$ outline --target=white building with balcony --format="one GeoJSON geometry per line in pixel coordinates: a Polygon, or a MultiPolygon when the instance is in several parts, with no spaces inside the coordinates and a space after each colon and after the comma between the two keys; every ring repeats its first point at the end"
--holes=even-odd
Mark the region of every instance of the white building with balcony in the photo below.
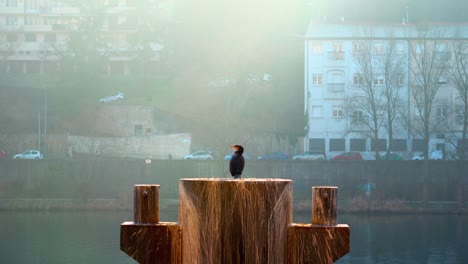
{"type": "MultiPolygon", "coordinates": [[[[128,74],[131,70],[128,62],[135,57],[135,36],[143,28],[149,28],[153,36],[161,24],[159,22],[171,19],[173,12],[173,2],[169,0],[95,0],[73,1],[47,0],[5,0],[0,2],[0,69],[1,73],[26,74],[42,74],[55,73],[67,51],[70,40],[70,35],[83,30],[83,21],[87,21],[92,24],[91,28],[99,35],[99,41],[103,43],[104,48],[100,48],[98,52],[105,53],[109,60],[103,70],[106,74],[128,74]],[[147,23],[154,23],[157,27],[153,27],[147,23]]],[[[165,47],[153,41],[150,45],[154,55],[149,59],[153,61],[159,61],[160,51],[165,47]]]]}
{"type": "Polygon", "coordinates": [[[465,45],[461,54],[456,55],[455,45],[468,43],[468,24],[446,24],[420,26],[405,24],[383,25],[348,24],[325,24],[311,22],[305,37],[305,79],[304,96],[305,113],[308,118],[304,147],[305,151],[324,151],[329,158],[346,151],[371,152],[377,149],[383,154],[388,148],[408,158],[415,152],[424,151],[424,137],[421,127],[422,121],[427,119],[429,123],[429,151],[441,150],[447,153],[455,153],[460,142],[463,123],[460,113],[464,106],[462,97],[456,88],[455,80],[451,74],[457,58],[464,61],[468,50],[465,45]],[[388,122],[389,105],[380,100],[393,97],[384,95],[385,90],[396,92],[393,96],[399,103],[392,115],[392,139],[390,145],[388,122]],[[423,107],[420,102],[415,102],[424,94],[418,95],[418,88],[425,85],[432,86],[435,93],[430,105],[423,107]],[[418,62],[424,61],[423,55],[428,55],[432,62],[437,62],[439,66],[429,68],[435,72],[426,76],[418,69],[418,62]],[[385,69],[382,57],[393,62],[393,70],[385,69]],[[377,107],[372,111],[369,92],[377,92],[380,96],[372,95],[377,107]],[[428,76],[438,80],[422,84],[428,76]],[[428,114],[424,116],[424,108],[428,114]],[[429,53],[428,48],[434,49],[429,53]]]}

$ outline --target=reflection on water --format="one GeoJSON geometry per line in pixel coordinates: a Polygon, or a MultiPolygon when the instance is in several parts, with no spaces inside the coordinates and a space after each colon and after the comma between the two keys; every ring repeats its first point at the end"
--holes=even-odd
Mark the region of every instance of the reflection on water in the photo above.
{"type": "MultiPolygon", "coordinates": [[[[61,263],[79,264],[106,263],[112,264],[129,263],[135,263],[132,259],[119,250],[119,241],[120,223],[133,219],[133,212],[32,212],[0,211],[0,264],[28,264],[41,263],[48,264],[61,263]]],[[[397,264],[402,263],[449,264],[468,263],[468,251],[464,240],[468,234],[468,216],[444,215],[383,215],[373,216],[340,214],[337,222],[349,224],[351,229],[351,252],[336,263],[343,264],[353,263],[360,264],[397,264]]],[[[167,211],[162,210],[161,215],[161,221],[177,221],[177,210],[167,211]]],[[[311,223],[311,218],[310,214],[295,214],[293,222],[300,223],[311,223]]]]}

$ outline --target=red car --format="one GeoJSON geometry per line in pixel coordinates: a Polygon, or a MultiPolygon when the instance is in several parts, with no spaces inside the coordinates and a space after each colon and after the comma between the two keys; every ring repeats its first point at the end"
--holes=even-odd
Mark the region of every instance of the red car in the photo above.
{"type": "Polygon", "coordinates": [[[345,152],[332,158],[332,160],[363,160],[363,159],[362,155],[358,152],[345,152]]]}
{"type": "Polygon", "coordinates": [[[8,158],[8,156],[6,152],[5,151],[1,151],[0,149],[0,159],[4,159],[8,158]]]}

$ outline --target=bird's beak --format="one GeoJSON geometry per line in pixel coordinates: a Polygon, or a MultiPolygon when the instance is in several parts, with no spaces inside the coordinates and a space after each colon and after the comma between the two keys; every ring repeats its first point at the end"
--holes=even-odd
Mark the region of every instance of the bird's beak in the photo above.
{"type": "Polygon", "coordinates": [[[235,149],[233,150],[238,150],[237,147],[233,146],[229,146],[229,147],[235,149]]]}

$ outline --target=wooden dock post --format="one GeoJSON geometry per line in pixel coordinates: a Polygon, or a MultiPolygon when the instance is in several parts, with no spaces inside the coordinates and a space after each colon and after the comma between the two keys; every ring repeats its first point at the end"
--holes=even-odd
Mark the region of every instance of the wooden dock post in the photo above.
{"type": "Polygon", "coordinates": [[[120,240],[120,249],[139,263],[146,264],[154,263],[169,264],[181,264],[181,227],[176,223],[164,222],[160,222],[159,201],[159,185],[134,185],[134,222],[125,222],[121,225],[120,240]]]}
{"type": "Polygon", "coordinates": [[[309,263],[329,264],[334,262],[349,252],[350,248],[350,233],[349,226],[344,224],[337,224],[337,187],[327,186],[321,186],[319,187],[312,187],[312,224],[293,224],[289,227],[288,234],[288,263],[292,264],[309,263]]]}

